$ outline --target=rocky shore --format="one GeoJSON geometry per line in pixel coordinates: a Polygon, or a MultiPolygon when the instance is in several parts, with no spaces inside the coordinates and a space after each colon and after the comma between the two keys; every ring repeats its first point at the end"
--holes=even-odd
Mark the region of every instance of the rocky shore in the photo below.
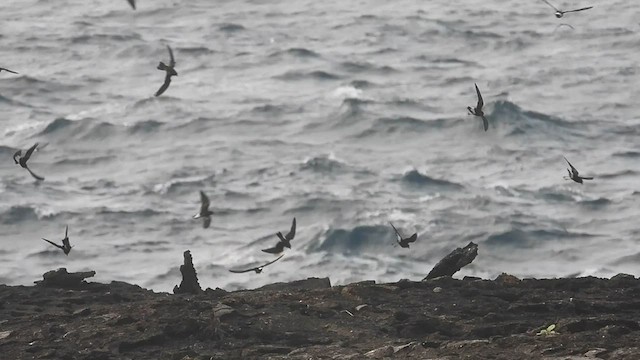
{"type": "Polygon", "coordinates": [[[230,292],[208,289],[197,294],[180,294],[156,293],[138,286],[120,282],[105,284],[80,281],[69,283],[44,281],[35,286],[0,286],[0,354],[2,359],[79,359],[96,360],[119,359],[170,359],[174,360],[207,359],[581,359],[640,359],[640,280],[623,274],[611,278],[523,279],[503,275],[494,280],[443,277],[422,281],[402,280],[396,283],[378,284],[371,281],[331,287],[329,279],[310,279],[289,283],[277,283],[259,289],[230,292]]]}

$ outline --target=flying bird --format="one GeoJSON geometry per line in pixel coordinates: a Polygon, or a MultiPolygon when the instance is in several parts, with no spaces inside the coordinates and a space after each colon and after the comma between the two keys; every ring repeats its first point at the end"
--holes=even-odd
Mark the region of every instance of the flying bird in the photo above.
{"type": "Polygon", "coordinates": [[[555,15],[558,19],[563,17],[565,13],[577,12],[587,10],[593,8],[593,6],[586,7],[572,10],[568,10],[564,11],[557,8],[546,0],[541,0],[544,2],[555,10],[555,15]]]}
{"type": "Polygon", "coordinates": [[[417,239],[417,233],[415,233],[409,237],[408,238],[404,238],[391,222],[389,222],[394,231],[396,235],[397,241],[400,246],[404,248],[410,248],[409,244],[415,242],[417,239]]]}
{"type": "Polygon", "coordinates": [[[477,104],[475,108],[473,108],[469,106],[468,109],[469,113],[476,116],[481,117],[483,121],[484,129],[486,132],[488,129],[488,122],[482,109],[484,105],[483,99],[481,94],[477,86],[478,85],[474,83],[477,94],[477,98],[478,98],[477,104]]]}
{"type": "Polygon", "coordinates": [[[6,68],[4,68],[0,67],[0,72],[3,71],[9,72],[15,74],[20,74],[17,72],[13,71],[6,68]]]}
{"type": "Polygon", "coordinates": [[[174,68],[176,64],[173,53],[171,48],[167,44],[167,48],[169,52],[170,58],[169,65],[167,65],[161,61],[157,67],[158,70],[166,71],[165,79],[163,84],[155,94],[156,97],[164,93],[169,86],[171,82],[171,76],[178,76],[178,74],[174,68]]]}
{"type": "Polygon", "coordinates": [[[136,7],[135,0],[127,0],[128,2],[135,11],[136,9],[136,7]]]}
{"type": "Polygon", "coordinates": [[[32,147],[27,150],[23,157],[22,154],[22,150],[18,150],[13,156],[15,164],[19,164],[23,168],[24,168],[36,179],[41,181],[46,178],[39,176],[31,171],[27,165],[27,162],[30,158],[32,154],[38,146],[40,144],[36,143],[32,147]]]}
{"type": "Polygon", "coordinates": [[[579,173],[577,169],[563,156],[563,157],[570,167],[570,169],[567,169],[569,176],[567,177],[563,177],[566,179],[570,179],[578,183],[583,184],[583,180],[593,180],[593,177],[583,177],[579,176],[579,173]]]}
{"type": "Polygon", "coordinates": [[[70,252],[72,247],[70,244],[68,236],[68,226],[67,224],[65,231],[65,236],[62,240],[62,246],[55,243],[47,239],[43,238],[42,237],[43,240],[60,249],[68,256],[69,252],[70,252]]]}
{"type": "Polygon", "coordinates": [[[284,256],[284,255],[285,254],[279,256],[279,257],[272,261],[260,266],[248,269],[242,270],[234,270],[230,269],[229,271],[233,273],[243,273],[247,272],[254,271],[258,274],[262,272],[263,268],[269,265],[274,263],[284,256]]]}
{"type": "Polygon", "coordinates": [[[200,191],[201,208],[200,209],[199,213],[193,216],[194,219],[203,218],[203,228],[207,228],[209,227],[211,222],[211,217],[209,216],[213,215],[213,212],[209,210],[210,203],[209,198],[205,195],[203,191],[200,191]]]}
{"type": "Polygon", "coordinates": [[[279,242],[273,247],[266,249],[261,250],[264,252],[275,254],[281,253],[284,249],[284,247],[291,248],[290,241],[294,239],[296,231],[296,218],[294,217],[291,227],[290,231],[285,236],[280,232],[275,233],[279,239],[279,242]]]}

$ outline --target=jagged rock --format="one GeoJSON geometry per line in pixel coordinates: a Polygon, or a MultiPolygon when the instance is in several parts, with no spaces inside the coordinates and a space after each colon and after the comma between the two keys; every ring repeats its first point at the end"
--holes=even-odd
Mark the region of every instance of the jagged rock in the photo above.
{"type": "Polygon", "coordinates": [[[502,273],[494,280],[496,283],[504,285],[514,285],[522,281],[518,278],[512,275],[504,273],[502,273]]]}
{"type": "Polygon", "coordinates": [[[86,278],[95,276],[96,272],[95,271],[68,273],[66,268],[59,268],[59,269],[46,272],[43,276],[43,280],[34,282],[39,286],[53,287],[71,289],[82,287],[87,284],[84,280],[86,278]]]}
{"type": "Polygon", "coordinates": [[[174,294],[198,294],[202,292],[202,290],[199,284],[196,272],[192,261],[192,257],[189,250],[184,252],[184,264],[180,266],[180,270],[182,275],[182,280],[179,286],[175,286],[173,290],[174,294]]]}
{"type": "Polygon", "coordinates": [[[467,265],[473,261],[477,255],[478,245],[472,242],[463,248],[457,248],[442,259],[440,260],[423,280],[427,280],[443,276],[451,276],[461,269],[463,267],[467,265]]]}

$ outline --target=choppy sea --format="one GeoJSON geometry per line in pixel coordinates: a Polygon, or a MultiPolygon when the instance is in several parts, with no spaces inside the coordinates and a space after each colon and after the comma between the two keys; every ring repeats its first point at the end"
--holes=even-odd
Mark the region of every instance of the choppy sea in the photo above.
{"type": "Polygon", "coordinates": [[[499,0],[429,1],[139,0],[136,12],[123,0],[4,0],[0,8],[0,65],[21,74],[0,72],[0,283],[30,284],[48,270],[64,266],[70,271],[96,270],[95,281],[123,280],[164,292],[179,284],[183,250],[191,249],[201,286],[231,290],[315,276],[328,276],[335,285],[369,279],[380,281],[419,280],[447,253],[472,241],[480,245],[477,259],[456,276],[494,277],[504,271],[520,277],[609,276],[622,272],[640,275],[640,52],[640,3],[633,1],[557,1],[560,8],[594,5],[593,9],[557,19],[542,1],[499,0]],[[274,256],[260,251],[277,243],[275,232],[288,230],[293,217],[297,217],[297,235],[282,259],[261,273],[232,274],[226,270],[271,261],[274,256]],[[179,74],[163,96],[153,97],[165,77],[155,66],[168,58],[166,44],[174,49],[179,74]],[[38,183],[12,161],[12,154],[37,142],[42,146],[29,162],[33,171],[47,178],[38,183]],[[483,92],[490,128],[484,133],[480,119],[467,115],[466,107],[476,104],[475,82],[483,92]],[[199,209],[199,190],[208,194],[215,215],[208,230],[192,217],[199,209]],[[407,250],[396,246],[389,220],[408,235],[417,231],[419,240],[407,250]],[[565,155],[582,174],[596,177],[583,185],[565,180],[565,155]],[[61,240],[67,224],[73,249],[68,257],[40,239],[61,240]]]}

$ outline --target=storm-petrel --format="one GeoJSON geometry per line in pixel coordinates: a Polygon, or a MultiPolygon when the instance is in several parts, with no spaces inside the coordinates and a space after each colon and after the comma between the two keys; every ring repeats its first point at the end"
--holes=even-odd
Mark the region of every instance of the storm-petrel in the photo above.
{"type": "Polygon", "coordinates": [[[583,184],[583,180],[593,180],[593,177],[583,177],[579,176],[579,173],[577,169],[563,156],[563,157],[570,167],[572,169],[567,169],[567,170],[569,174],[569,178],[565,177],[565,179],[570,179],[578,183],[583,184]]]}
{"type": "Polygon", "coordinates": [[[44,177],[39,176],[34,173],[28,168],[27,163],[35,149],[38,147],[38,143],[35,143],[32,147],[27,150],[24,156],[22,156],[22,150],[18,150],[13,156],[14,162],[27,170],[35,179],[40,180],[44,180],[44,177]]]}
{"type": "Polygon", "coordinates": [[[4,68],[0,67],[0,72],[3,71],[9,72],[15,74],[20,74],[17,72],[13,71],[6,68],[4,68]]]}
{"type": "Polygon", "coordinates": [[[155,94],[156,97],[160,95],[165,92],[165,91],[169,86],[171,82],[171,76],[178,76],[178,74],[174,68],[176,64],[173,53],[171,48],[167,44],[167,48],[169,52],[170,58],[169,65],[167,65],[161,61],[157,67],[158,70],[166,71],[165,79],[163,84],[155,94]]]}
{"type": "Polygon", "coordinates": [[[294,217],[291,227],[290,231],[285,236],[280,232],[275,233],[279,237],[279,241],[274,247],[261,250],[264,252],[275,254],[281,253],[284,249],[284,247],[291,248],[290,241],[294,239],[296,231],[296,218],[294,217]]]}
{"type": "Polygon", "coordinates": [[[285,255],[283,254],[274,260],[263,265],[257,267],[244,270],[234,270],[230,269],[229,271],[233,273],[243,273],[251,271],[255,271],[258,274],[262,272],[263,268],[277,261],[285,255]]]}
{"type": "Polygon", "coordinates": [[[209,216],[213,215],[213,212],[209,210],[210,203],[209,198],[205,195],[203,191],[200,191],[201,208],[200,209],[199,213],[198,213],[192,217],[195,219],[199,218],[203,218],[203,228],[207,228],[209,227],[211,222],[211,217],[209,216]]]}
{"type": "Polygon", "coordinates": [[[567,11],[560,10],[546,0],[541,0],[544,2],[555,10],[555,15],[557,18],[561,18],[563,17],[565,13],[576,12],[577,12],[590,9],[594,7],[592,6],[587,7],[571,10],[565,10],[567,11]]]}
{"type": "Polygon", "coordinates": [[[136,9],[136,7],[135,0],[127,0],[128,2],[135,11],[136,9]]]}
{"type": "Polygon", "coordinates": [[[483,99],[481,94],[477,86],[478,85],[474,83],[477,94],[477,98],[478,98],[477,104],[475,108],[469,107],[468,108],[469,113],[476,116],[481,117],[483,121],[484,129],[486,132],[488,129],[488,121],[486,118],[482,109],[484,105],[483,99]]]}
{"type": "Polygon", "coordinates": [[[403,238],[401,234],[400,233],[391,222],[389,222],[393,229],[396,235],[398,244],[402,247],[405,248],[410,248],[409,243],[415,242],[417,239],[417,233],[415,233],[411,236],[407,238],[403,238]]]}
{"type": "Polygon", "coordinates": [[[43,238],[42,237],[43,240],[60,249],[68,256],[69,252],[70,252],[72,247],[70,244],[68,236],[68,226],[67,224],[65,231],[65,236],[62,240],[62,246],[55,243],[47,239],[43,238]]]}

